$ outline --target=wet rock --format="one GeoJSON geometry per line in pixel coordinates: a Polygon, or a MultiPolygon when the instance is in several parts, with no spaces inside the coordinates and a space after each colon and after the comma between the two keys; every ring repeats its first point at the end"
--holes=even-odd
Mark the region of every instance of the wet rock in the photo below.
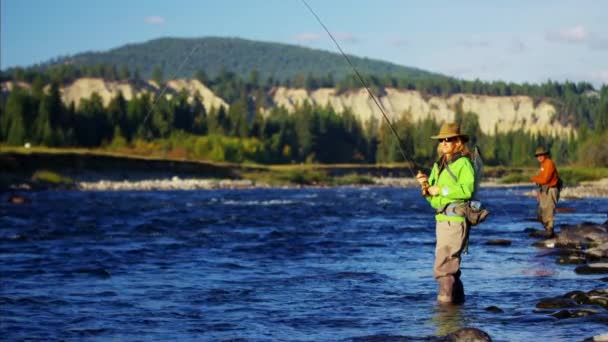
{"type": "Polygon", "coordinates": [[[503,313],[504,311],[498,307],[496,306],[490,306],[483,309],[486,311],[494,313],[503,313]]]}
{"type": "Polygon", "coordinates": [[[564,248],[557,248],[549,251],[539,256],[540,257],[552,256],[555,257],[562,257],[566,258],[567,257],[585,257],[586,253],[582,250],[578,249],[564,248]]]}
{"type": "Polygon", "coordinates": [[[598,260],[601,259],[608,258],[608,242],[605,242],[597,246],[586,250],[587,257],[590,259],[594,259],[598,260]]]}
{"type": "Polygon", "coordinates": [[[472,342],[484,342],[488,341],[488,342],[492,341],[491,337],[485,332],[479,329],[475,328],[462,328],[455,331],[443,337],[438,341],[453,342],[465,342],[463,341],[472,342]]]}
{"type": "Polygon", "coordinates": [[[608,241],[608,227],[604,224],[582,223],[581,224],[572,226],[562,226],[556,238],[556,245],[559,247],[576,247],[599,246],[608,241]]]}
{"type": "Polygon", "coordinates": [[[542,230],[533,229],[528,231],[528,235],[529,237],[546,239],[549,237],[548,233],[544,229],[542,230]]]}
{"type": "Polygon", "coordinates": [[[608,263],[591,263],[593,264],[588,264],[576,267],[575,272],[578,274],[608,274],[608,263]]]}
{"type": "Polygon", "coordinates": [[[608,342],[608,333],[600,335],[599,335],[583,340],[583,342],[608,342]]]}
{"type": "Polygon", "coordinates": [[[562,308],[569,308],[576,307],[577,303],[573,299],[561,297],[553,297],[549,298],[544,298],[539,301],[536,305],[537,308],[547,309],[562,308]]]}
{"type": "Polygon", "coordinates": [[[30,202],[30,200],[23,196],[12,194],[14,195],[10,195],[7,201],[10,203],[15,204],[25,204],[30,202]]]}
{"type": "Polygon", "coordinates": [[[585,256],[573,255],[570,255],[558,258],[556,262],[563,265],[570,264],[582,264],[586,263],[587,259],[585,256]]]}
{"type": "Polygon", "coordinates": [[[590,296],[589,299],[589,304],[591,305],[595,305],[605,308],[603,309],[608,309],[608,297],[604,296],[590,296]]]}
{"type": "Polygon", "coordinates": [[[595,289],[588,292],[588,295],[593,296],[608,296],[608,289],[595,289]]]}
{"type": "Polygon", "coordinates": [[[512,240],[500,239],[495,239],[491,240],[488,240],[485,244],[485,245],[502,246],[510,246],[512,242],[510,241],[512,240]]]}
{"type": "Polygon", "coordinates": [[[598,310],[588,309],[571,309],[569,310],[561,310],[550,315],[556,318],[561,319],[584,317],[597,314],[600,312],[598,310]]]}
{"type": "Polygon", "coordinates": [[[544,240],[533,243],[532,245],[536,247],[545,248],[555,248],[556,246],[556,239],[554,238],[551,238],[544,240]]]}
{"type": "Polygon", "coordinates": [[[573,291],[568,293],[563,296],[564,298],[568,298],[573,300],[578,304],[587,304],[589,301],[589,297],[586,292],[580,291],[573,291]]]}

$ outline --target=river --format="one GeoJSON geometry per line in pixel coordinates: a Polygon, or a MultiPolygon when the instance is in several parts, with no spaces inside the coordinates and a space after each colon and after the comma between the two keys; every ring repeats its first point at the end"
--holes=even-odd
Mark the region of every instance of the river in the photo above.
{"type": "MultiPolygon", "coordinates": [[[[487,188],[480,194],[492,213],[488,220],[472,230],[469,253],[463,257],[463,277],[468,302],[458,307],[440,307],[435,304],[436,284],[432,277],[434,242],[434,214],[417,189],[382,187],[338,187],[332,188],[177,191],[45,191],[26,193],[31,202],[23,205],[0,203],[0,334],[4,340],[163,340],[326,341],[422,339],[443,335],[464,326],[483,329],[496,341],[551,340],[578,341],[608,331],[603,324],[577,319],[559,320],[534,309],[539,299],[577,290],[587,291],[607,285],[596,276],[575,274],[573,265],[558,265],[545,249],[536,248],[524,229],[541,227],[534,221],[536,201],[522,193],[532,188],[487,188]],[[510,239],[510,246],[485,245],[492,239],[510,239]],[[499,307],[503,312],[488,311],[491,306],[499,307]]],[[[556,215],[557,225],[587,221],[601,223],[607,220],[608,198],[565,200],[559,204],[575,211],[556,215]]]]}

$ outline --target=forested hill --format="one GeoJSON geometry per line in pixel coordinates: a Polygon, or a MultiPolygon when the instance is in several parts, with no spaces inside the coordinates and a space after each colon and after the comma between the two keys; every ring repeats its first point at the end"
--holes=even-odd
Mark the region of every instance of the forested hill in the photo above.
{"type": "MultiPolygon", "coordinates": [[[[216,77],[224,70],[234,73],[241,78],[247,79],[253,70],[257,71],[261,79],[265,80],[271,77],[275,80],[282,82],[304,76],[311,76],[316,78],[327,77],[330,73],[334,80],[340,80],[351,74],[352,70],[340,54],[298,46],[233,38],[207,37],[203,38],[160,38],[141,43],[129,44],[104,52],[88,52],[66,57],[59,58],[44,64],[43,67],[61,64],[70,64],[92,66],[102,64],[125,66],[132,71],[138,70],[142,78],[148,79],[153,78],[154,69],[161,69],[165,77],[191,77],[202,70],[210,77],[216,77]]],[[[348,56],[361,73],[383,77],[387,76],[412,79],[447,79],[447,77],[418,69],[398,65],[378,60],[348,56]]]]}
{"type": "MultiPolygon", "coordinates": [[[[127,149],[132,153],[147,155],[160,150],[174,157],[223,161],[278,164],[287,163],[379,163],[403,161],[397,141],[373,102],[342,56],[338,54],[281,44],[222,38],[183,39],[163,38],[140,44],[127,45],[107,52],[86,53],[56,59],[43,65],[0,71],[0,145],[41,145],[55,147],[77,147],[127,149]],[[165,90],[167,96],[156,97],[165,90]]],[[[608,160],[608,85],[597,90],[587,82],[571,83],[521,84],[459,80],[383,62],[351,57],[378,100],[390,109],[392,121],[411,159],[423,165],[433,162],[436,148],[429,139],[444,121],[457,121],[479,146],[489,165],[532,165],[536,161],[530,157],[536,146],[546,145],[554,152],[557,162],[605,166],[608,160]]]]}

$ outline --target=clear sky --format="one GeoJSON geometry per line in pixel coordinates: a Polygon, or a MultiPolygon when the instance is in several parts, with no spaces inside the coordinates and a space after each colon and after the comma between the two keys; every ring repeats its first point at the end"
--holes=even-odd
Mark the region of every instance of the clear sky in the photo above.
{"type": "MultiPolygon", "coordinates": [[[[456,0],[434,1],[382,0],[306,0],[336,38],[346,53],[390,62],[471,80],[541,83],[547,81],[588,81],[598,88],[608,82],[608,0],[456,0]]],[[[1,40],[0,67],[27,66],[58,57],[88,51],[103,51],[130,43],[137,43],[160,37],[202,37],[209,36],[232,37],[300,45],[335,52],[339,51],[301,0],[106,0],[98,1],[76,0],[1,0],[0,36],[1,40]]]]}

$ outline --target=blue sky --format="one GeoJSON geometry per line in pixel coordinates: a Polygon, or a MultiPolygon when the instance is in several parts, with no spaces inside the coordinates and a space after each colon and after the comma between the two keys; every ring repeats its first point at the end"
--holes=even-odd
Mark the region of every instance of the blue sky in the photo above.
{"type": "MultiPolygon", "coordinates": [[[[598,0],[502,0],[452,1],[360,0],[306,0],[348,53],[472,80],[542,83],[550,79],[556,81],[587,81],[597,87],[608,82],[608,1],[598,0]]],[[[1,0],[0,67],[27,66],[57,57],[88,51],[103,51],[129,43],[137,43],[160,37],[200,37],[209,36],[232,37],[300,45],[334,52],[338,50],[323,29],[300,0],[113,0],[93,1],[71,0],[1,0]]]]}

